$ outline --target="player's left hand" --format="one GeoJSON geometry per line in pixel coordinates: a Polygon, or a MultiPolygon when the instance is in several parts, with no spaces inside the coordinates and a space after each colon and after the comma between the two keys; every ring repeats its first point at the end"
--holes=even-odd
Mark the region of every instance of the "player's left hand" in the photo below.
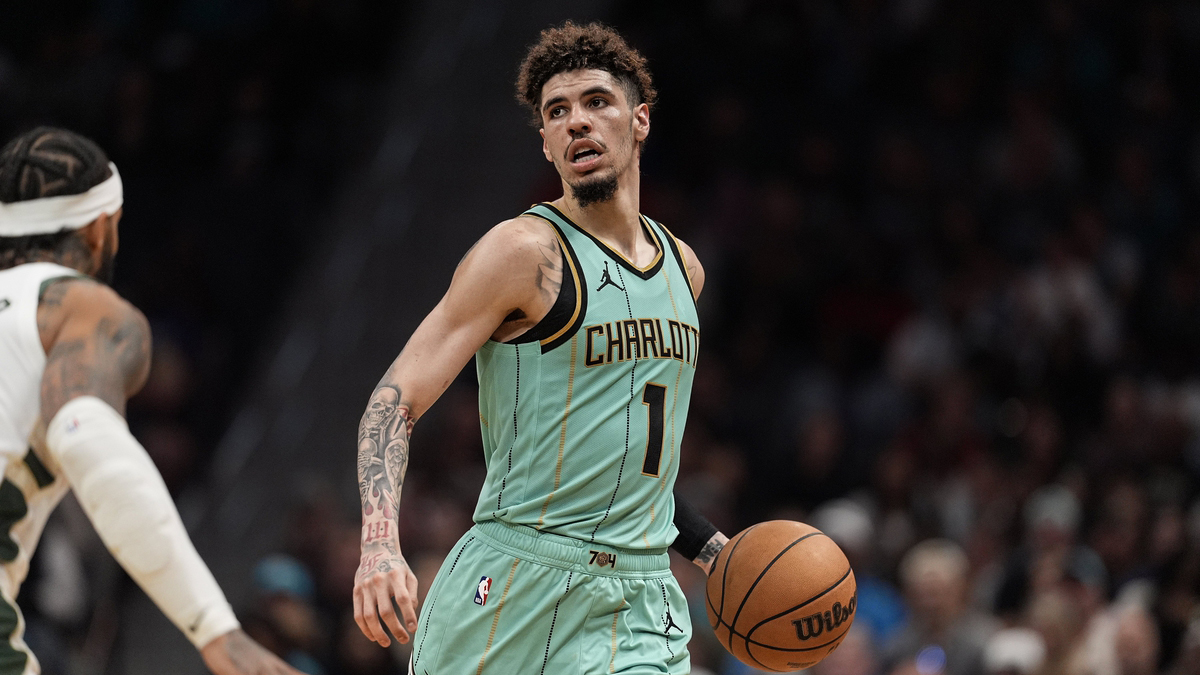
{"type": "Polygon", "coordinates": [[[356,575],[353,595],[355,620],[365,636],[384,647],[389,646],[391,642],[384,625],[401,644],[408,643],[417,627],[417,579],[397,547],[392,550],[378,550],[374,547],[364,547],[361,562],[356,575]]]}
{"type": "Polygon", "coordinates": [[[693,562],[703,570],[706,576],[710,575],[717,557],[729,540],[723,533],[717,531],[710,539],[701,552],[693,561],[693,562]]]}

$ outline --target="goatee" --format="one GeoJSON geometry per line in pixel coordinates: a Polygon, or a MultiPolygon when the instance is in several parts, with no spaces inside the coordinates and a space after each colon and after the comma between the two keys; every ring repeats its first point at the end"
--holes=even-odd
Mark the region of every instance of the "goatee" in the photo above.
{"type": "Polygon", "coordinates": [[[614,198],[618,188],[618,181],[615,176],[607,177],[582,183],[578,185],[571,185],[572,192],[580,208],[585,208],[593,204],[608,201],[614,198]]]}

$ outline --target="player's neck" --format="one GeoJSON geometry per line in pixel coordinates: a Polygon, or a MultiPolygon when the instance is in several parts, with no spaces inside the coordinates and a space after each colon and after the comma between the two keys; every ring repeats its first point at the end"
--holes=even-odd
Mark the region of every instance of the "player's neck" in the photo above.
{"type": "Polygon", "coordinates": [[[618,188],[613,198],[581,207],[567,185],[563,197],[557,201],[558,206],[574,222],[630,259],[636,261],[639,242],[649,243],[640,225],[640,176],[636,166],[618,178],[618,188]]]}
{"type": "Polygon", "coordinates": [[[13,268],[25,264],[45,262],[53,263],[76,270],[84,274],[92,274],[92,267],[84,252],[70,249],[64,252],[52,251],[36,251],[23,255],[0,256],[0,270],[13,268]]]}

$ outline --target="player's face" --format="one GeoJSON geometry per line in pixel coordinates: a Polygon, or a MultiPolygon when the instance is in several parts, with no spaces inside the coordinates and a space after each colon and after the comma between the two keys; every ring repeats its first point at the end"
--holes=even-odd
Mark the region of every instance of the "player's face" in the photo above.
{"type": "Polygon", "coordinates": [[[548,160],[554,163],[563,180],[575,189],[587,183],[614,180],[633,165],[637,154],[637,144],[649,135],[649,109],[644,103],[632,107],[620,82],[607,71],[588,69],[570,71],[553,75],[543,87],[541,107],[543,150],[548,160]]]}

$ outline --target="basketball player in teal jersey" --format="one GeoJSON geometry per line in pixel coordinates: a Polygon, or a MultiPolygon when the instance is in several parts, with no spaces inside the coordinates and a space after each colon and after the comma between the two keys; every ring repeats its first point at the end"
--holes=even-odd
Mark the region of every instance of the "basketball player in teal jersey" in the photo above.
{"type": "Polygon", "coordinates": [[[672,545],[707,571],[726,539],[712,525],[672,496],[700,339],[696,301],[705,277],[693,251],[657,222],[639,213],[639,162],[655,95],[644,59],[608,27],[566,25],[545,31],[523,61],[518,84],[519,96],[536,115],[545,154],[561,175],[565,195],[494,227],[465,255],[443,299],[417,329],[374,391],[360,425],[358,465],[363,513],[362,557],[354,588],[355,617],[365,635],[387,646],[386,626],[402,643],[412,639],[412,672],[421,675],[544,673],[688,673],[691,629],[686,601],[670,572],[667,548],[672,545]],[[470,529],[447,557],[416,620],[416,580],[401,553],[396,521],[413,423],[438,398],[473,354],[478,367],[480,416],[488,472],[470,529]]]}

